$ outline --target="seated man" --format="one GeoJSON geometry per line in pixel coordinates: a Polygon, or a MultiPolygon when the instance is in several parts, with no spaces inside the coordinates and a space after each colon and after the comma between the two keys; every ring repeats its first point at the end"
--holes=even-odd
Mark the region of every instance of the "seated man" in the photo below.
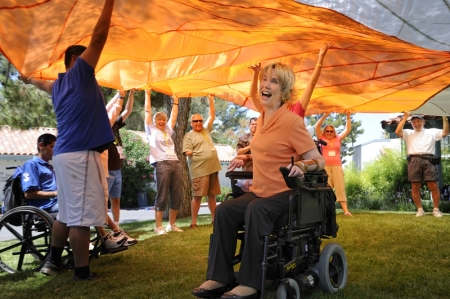
{"type": "MultiPolygon", "coordinates": [[[[22,168],[23,170],[21,182],[23,191],[29,205],[40,208],[51,214],[56,214],[58,210],[56,179],[53,167],[49,162],[52,158],[53,150],[56,140],[56,136],[46,133],[38,137],[37,143],[38,155],[25,162],[22,168]]],[[[99,229],[107,248],[116,248],[122,246],[127,246],[137,244],[136,240],[129,238],[108,218],[108,225],[114,231],[111,233],[106,233],[101,226],[99,229]]]]}
{"type": "Polygon", "coordinates": [[[49,162],[52,158],[53,150],[56,140],[55,136],[49,133],[40,135],[37,142],[38,155],[29,160],[24,163],[21,184],[22,182],[22,190],[28,203],[28,205],[37,207],[42,209],[49,213],[58,213],[58,208],[55,173],[53,167],[49,162]]]}

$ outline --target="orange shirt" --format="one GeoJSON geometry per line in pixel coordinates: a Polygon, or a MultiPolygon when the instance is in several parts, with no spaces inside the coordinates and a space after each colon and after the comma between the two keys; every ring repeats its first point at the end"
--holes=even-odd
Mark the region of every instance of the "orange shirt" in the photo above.
{"type": "Polygon", "coordinates": [[[340,158],[341,144],[341,140],[339,136],[337,136],[331,140],[328,139],[323,136],[319,139],[323,140],[327,142],[327,146],[322,146],[322,154],[326,162],[325,166],[342,166],[341,157],[340,158]]]}
{"type": "Polygon", "coordinates": [[[276,111],[264,128],[263,123],[265,115],[264,109],[257,121],[257,129],[250,145],[253,162],[253,184],[249,190],[260,197],[267,197],[285,191],[289,190],[279,169],[280,166],[288,166],[291,162],[292,155],[295,161],[301,160],[300,156],[304,153],[316,148],[310,135],[306,129],[302,118],[288,110],[284,104],[276,111]]]}

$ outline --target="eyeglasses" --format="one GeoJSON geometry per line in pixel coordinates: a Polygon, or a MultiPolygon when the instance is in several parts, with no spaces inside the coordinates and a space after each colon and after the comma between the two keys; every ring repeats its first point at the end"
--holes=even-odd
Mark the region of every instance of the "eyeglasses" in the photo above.
{"type": "Polygon", "coordinates": [[[335,131],[329,130],[324,131],[327,133],[333,133],[335,131]]]}
{"type": "Polygon", "coordinates": [[[204,121],[202,120],[192,120],[193,123],[201,123],[204,121]]]}

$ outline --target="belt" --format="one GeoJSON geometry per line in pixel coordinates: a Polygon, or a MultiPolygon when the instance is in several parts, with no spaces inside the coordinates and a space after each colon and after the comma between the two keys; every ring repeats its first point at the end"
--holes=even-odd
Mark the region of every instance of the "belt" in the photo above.
{"type": "Polygon", "coordinates": [[[413,157],[417,157],[430,156],[430,157],[435,155],[431,154],[412,154],[408,156],[413,157]]]}

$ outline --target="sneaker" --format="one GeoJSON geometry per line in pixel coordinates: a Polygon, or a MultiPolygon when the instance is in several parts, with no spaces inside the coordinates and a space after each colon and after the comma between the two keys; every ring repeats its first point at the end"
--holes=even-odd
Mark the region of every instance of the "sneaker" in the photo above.
{"type": "Polygon", "coordinates": [[[114,236],[117,237],[123,237],[128,238],[123,246],[131,246],[136,244],[139,242],[135,239],[130,237],[126,232],[121,229],[119,229],[114,231],[114,236]]]}
{"type": "Polygon", "coordinates": [[[438,217],[442,217],[443,215],[443,213],[438,209],[433,209],[433,216],[438,217]]]}
{"type": "Polygon", "coordinates": [[[170,231],[179,232],[183,232],[183,230],[182,230],[174,224],[172,225],[168,224],[166,228],[166,232],[172,232],[170,231]]]}
{"type": "Polygon", "coordinates": [[[111,233],[107,233],[103,238],[103,242],[105,245],[107,249],[113,249],[118,248],[124,245],[127,240],[127,238],[123,236],[119,236],[117,237],[115,236],[111,233]]]}
{"type": "Polygon", "coordinates": [[[423,209],[422,208],[418,209],[418,210],[416,214],[416,217],[421,217],[425,215],[425,213],[423,209]]]}
{"type": "Polygon", "coordinates": [[[89,251],[94,250],[95,247],[94,246],[92,243],[89,243],[89,251]]]}
{"type": "Polygon", "coordinates": [[[86,281],[99,280],[100,278],[100,276],[96,274],[98,273],[92,272],[90,272],[90,275],[86,278],[81,278],[74,276],[73,275],[73,280],[76,281],[86,281]]]}
{"type": "Polygon", "coordinates": [[[156,235],[160,235],[167,234],[167,233],[164,229],[163,227],[158,227],[160,228],[156,228],[155,227],[154,232],[156,235]]]}
{"type": "Polygon", "coordinates": [[[55,265],[51,262],[50,261],[46,261],[40,271],[41,273],[45,275],[50,276],[56,275],[62,272],[62,268],[55,265]]]}

